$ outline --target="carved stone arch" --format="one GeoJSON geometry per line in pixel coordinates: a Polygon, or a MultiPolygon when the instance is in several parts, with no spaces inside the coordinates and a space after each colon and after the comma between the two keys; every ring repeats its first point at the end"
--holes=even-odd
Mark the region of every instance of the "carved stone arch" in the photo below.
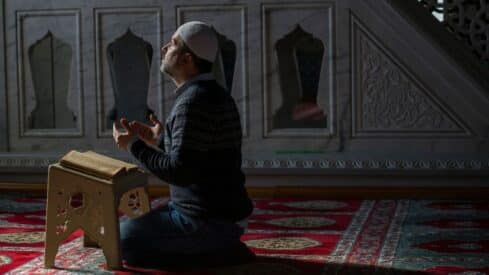
{"type": "Polygon", "coordinates": [[[273,128],[277,129],[286,128],[327,128],[327,119],[323,109],[317,104],[317,99],[320,76],[322,65],[322,61],[324,54],[324,46],[322,42],[311,34],[304,31],[300,25],[296,25],[295,29],[276,42],[275,47],[278,63],[278,70],[282,100],[282,104],[273,116],[273,128]]]}
{"type": "Polygon", "coordinates": [[[235,42],[229,39],[225,36],[213,28],[217,36],[219,48],[219,50],[214,63],[213,70],[214,73],[218,82],[230,92],[231,92],[232,88],[235,69],[236,61],[237,50],[235,42]]]}
{"type": "Polygon", "coordinates": [[[136,120],[144,122],[148,122],[148,115],[153,112],[147,105],[150,75],[150,70],[153,53],[152,44],[137,36],[128,28],[126,32],[108,45],[107,50],[107,56],[111,77],[114,96],[114,106],[107,115],[107,128],[112,127],[112,123],[123,117],[127,118],[129,121],[136,120]]]}
{"type": "Polygon", "coordinates": [[[27,124],[29,129],[51,129],[72,128],[76,128],[76,117],[73,112],[68,106],[67,101],[69,91],[72,57],[72,49],[70,45],[54,36],[49,30],[44,36],[29,47],[28,52],[36,103],[34,109],[27,117],[28,122],[27,124]]]}

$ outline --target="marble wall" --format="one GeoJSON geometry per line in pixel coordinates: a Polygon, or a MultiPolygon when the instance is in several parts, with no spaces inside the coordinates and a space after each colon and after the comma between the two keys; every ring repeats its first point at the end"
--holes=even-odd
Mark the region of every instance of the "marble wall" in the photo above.
{"type": "Polygon", "coordinates": [[[398,173],[450,171],[487,171],[489,146],[489,104],[487,90],[464,72],[463,67],[452,61],[421,32],[386,1],[370,0],[291,1],[246,0],[240,1],[140,0],[136,2],[123,0],[86,1],[70,0],[3,0],[0,66],[0,167],[45,167],[70,149],[94,150],[121,158],[129,158],[114,147],[111,137],[111,122],[122,116],[145,121],[148,114],[154,112],[163,122],[173,103],[173,82],[159,71],[160,49],[180,24],[194,19],[211,23],[219,37],[220,51],[215,63],[214,72],[219,82],[228,89],[238,104],[244,132],[243,146],[244,168],[251,173],[346,173],[398,173]]]}

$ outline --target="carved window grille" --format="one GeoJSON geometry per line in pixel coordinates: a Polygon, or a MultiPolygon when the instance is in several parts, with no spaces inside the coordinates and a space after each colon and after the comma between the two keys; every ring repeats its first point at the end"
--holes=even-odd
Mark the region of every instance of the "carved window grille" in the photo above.
{"type": "Polygon", "coordinates": [[[69,89],[72,58],[72,49],[70,45],[54,36],[49,30],[43,37],[30,46],[28,52],[36,103],[34,109],[27,117],[27,127],[31,129],[63,129],[76,127],[76,117],[70,109],[67,102],[69,89]]]}
{"type": "Polygon", "coordinates": [[[113,121],[118,121],[122,116],[129,120],[127,121],[136,120],[144,122],[148,122],[149,114],[154,112],[147,106],[147,101],[150,76],[150,70],[153,53],[153,49],[150,43],[137,36],[129,29],[124,34],[108,45],[107,50],[107,57],[111,75],[112,84],[114,95],[114,106],[107,115],[107,120],[106,127],[111,129],[113,121]]]}
{"type": "Polygon", "coordinates": [[[324,46],[322,42],[311,34],[304,31],[300,25],[296,25],[295,29],[276,42],[275,49],[278,61],[278,71],[280,82],[280,86],[282,97],[282,104],[273,115],[273,129],[298,128],[327,128],[327,117],[323,110],[317,103],[317,98],[324,51],[324,46]]]}
{"type": "Polygon", "coordinates": [[[489,65],[489,0],[417,0],[426,8],[441,22],[459,39],[463,41],[474,53],[479,58],[485,63],[489,65]]]}

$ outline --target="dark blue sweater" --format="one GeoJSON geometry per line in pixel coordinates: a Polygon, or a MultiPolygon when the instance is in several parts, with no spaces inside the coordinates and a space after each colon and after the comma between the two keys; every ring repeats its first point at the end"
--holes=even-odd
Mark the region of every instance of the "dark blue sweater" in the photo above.
{"type": "Polygon", "coordinates": [[[133,143],[130,150],[134,157],[144,166],[155,175],[169,183],[170,191],[170,200],[179,213],[193,217],[221,219],[235,222],[251,215],[253,206],[244,187],[245,177],[241,169],[241,148],[242,130],[238,111],[235,102],[228,92],[224,89],[214,80],[200,80],[192,83],[178,93],[175,103],[166,122],[164,136],[159,146],[162,151],[158,151],[139,140],[133,143]]]}

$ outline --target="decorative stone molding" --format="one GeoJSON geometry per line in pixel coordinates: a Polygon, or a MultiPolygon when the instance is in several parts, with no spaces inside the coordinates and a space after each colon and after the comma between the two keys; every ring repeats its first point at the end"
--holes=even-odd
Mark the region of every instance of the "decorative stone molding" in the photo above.
{"type": "MultiPolygon", "coordinates": [[[[417,171],[440,170],[472,170],[489,171],[489,159],[485,160],[477,159],[465,159],[461,160],[449,159],[391,159],[387,158],[371,159],[332,159],[301,160],[297,159],[260,159],[256,160],[246,159],[242,161],[242,167],[246,169],[299,169],[303,170],[314,169],[357,170],[402,170],[417,171]]],[[[46,168],[51,164],[57,162],[58,158],[49,158],[22,156],[23,157],[5,156],[0,156],[0,168],[46,168]]],[[[133,159],[117,157],[126,162],[136,163],[133,159]]]]}
{"type": "MultiPolygon", "coordinates": [[[[5,168],[47,168],[51,164],[55,163],[59,161],[59,157],[51,157],[43,158],[45,157],[22,156],[0,156],[0,169],[5,168]]],[[[118,159],[128,162],[137,164],[137,162],[132,159],[126,158],[122,158],[118,157],[118,159]]]]}
{"type": "Polygon", "coordinates": [[[33,158],[0,158],[0,167],[11,168],[15,167],[16,168],[29,168],[46,167],[50,164],[54,163],[58,160],[56,159],[55,159],[33,158]]]}
{"type": "Polygon", "coordinates": [[[247,169],[258,168],[262,168],[277,169],[281,168],[292,169],[331,169],[354,170],[441,170],[482,170],[489,171],[489,160],[473,160],[469,159],[463,160],[438,159],[426,160],[386,159],[365,159],[361,160],[355,159],[326,159],[312,160],[275,159],[271,160],[244,160],[242,167],[247,169]]]}

